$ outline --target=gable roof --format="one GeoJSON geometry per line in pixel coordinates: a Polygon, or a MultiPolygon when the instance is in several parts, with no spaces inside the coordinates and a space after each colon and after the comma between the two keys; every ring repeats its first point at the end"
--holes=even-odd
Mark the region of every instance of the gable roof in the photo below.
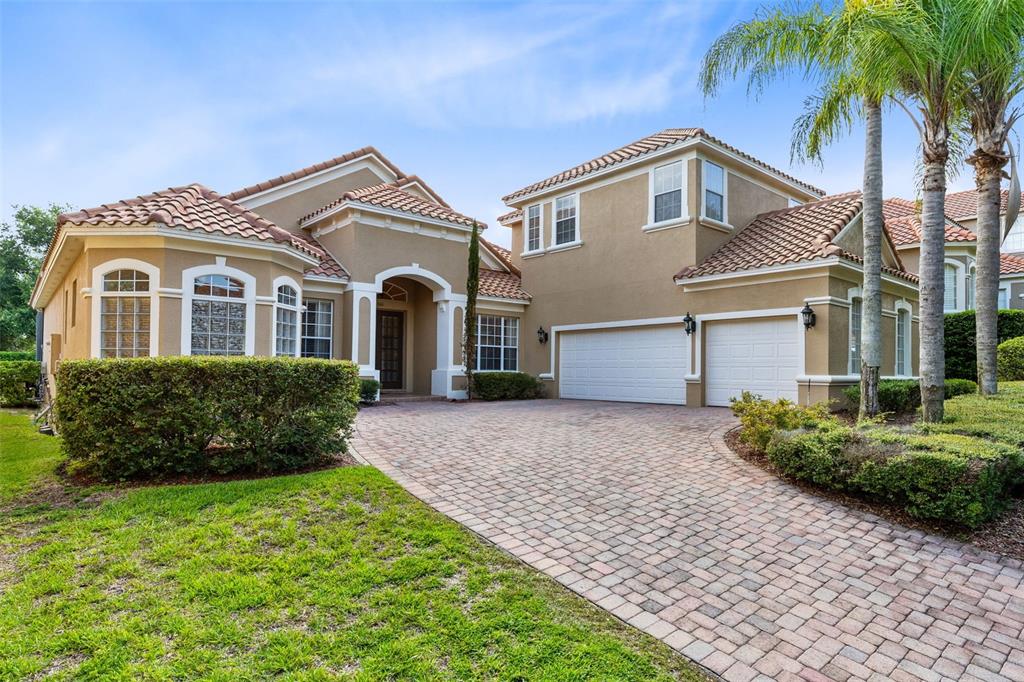
{"type": "MultiPolygon", "coordinates": [[[[457,212],[445,205],[424,199],[407,191],[392,183],[383,183],[346,192],[342,196],[326,205],[302,217],[299,221],[300,225],[323,216],[333,210],[349,202],[404,212],[468,227],[472,226],[474,219],[457,212]]],[[[486,224],[475,220],[480,229],[486,229],[486,224]]]]}
{"type": "MultiPolygon", "coordinates": [[[[977,204],[978,194],[977,190],[968,190],[959,192],[947,194],[945,200],[945,214],[955,220],[973,219],[977,217],[977,204]]],[[[1001,191],[999,214],[1005,214],[1009,195],[1009,191],[1005,189],[1001,191]]],[[[1022,206],[1024,206],[1024,193],[1022,193],[1022,206]]]]}
{"type": "MultiPolygon", "coordinates": [[[[859,263],[863,261],[861,257],[844,249],[832,240],[863,211],[860,191],[826,197],[821,200],[762,214],[698,265],[685,268],[675,275],[678,280],[816,260],[835,256],[859,263]]],[[[911,281],[917,282],[917,277],[901,269],[883,267],[884,272],[911,281]]]]}
{"type": "Polygon", "coordinates": [[[703,128],[670,128],[638,140],[540,181],[527,186],[503,197],[504,203],[509,203],[543,189],[547,189],[568,182],[682,142],[700,139],[713,143],[751,162],[765,170],[780,176],[813,194],[822,195],[824,191],[783,172],[710,135],[703,128]]]}
{"type": "Polygon", "coordinates": [[[530,302],[531,296],[521,289],[521,279],[518,274],[481,268],[479,275],[479,295],[499,298],[514,299],[530,302]]]}
{"type": "Polygon", "coordinates": [[[523,213],[522,209],[516,209],[507,213],[500,215],[497,219],[500,225],[509,226],[521,222],[523,218],[523,213]]]}
{"type": "MultiPolygon", "coordinates": [[[[885,221],[886,229],[895,245],[900,246],[920,243],[922,238],[921,228],[922,224],[920,216],[916,214],[911,214],[885,221]]],[[[947,217],[945,228],[945,242],[973,242],[977,240],[975,234],[951,220],[947,217]]]]}
{"type": "Polygon", "coordinates": [[[481,237],[479,240],[482,246],[489,250],[509,271],[517,275],[521,275],[520,270],[512,263],[510,250],[493,243],[481,237]]]}
{"type": "Polygon", "coordinates": [[[1008,254],[1000,254],[1000,275],[1024,274],[1024,257],[1021,257],[1008,254]]]}

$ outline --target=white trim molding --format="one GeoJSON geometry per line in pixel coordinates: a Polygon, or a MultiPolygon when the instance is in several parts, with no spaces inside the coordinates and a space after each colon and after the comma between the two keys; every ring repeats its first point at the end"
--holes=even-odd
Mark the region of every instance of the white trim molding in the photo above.
{"type": "Polygon", "coordinates": [[[150,321],[150,331],[149,356],[154,357],[159,356],[160,318],[160,268],[145,261],[129,258],[119,258],[107,261],[92,268],[92,284],[90,293],[91,305],[91,354],[93,358],[101,358],[101,314],[102,298],[106,295],[131,295],[139,298],[139,294],[127,294],[127,292],[103,292],[103,277],[112,271],[124,269],[136,270],[149,275],[150,321]]]}
{"type": "Polygon", "coordinates": [[[695,315],[696,327],[694,334],[694,351],[691,355],[691,372],[686,376],[687,382],[701,381],[703,325],[707,322],[742,319],[766,318],[771,317],[793,317],[797,330],[798,355],[800,359],[799,373],[804,374],[806,365],[805,339],[807,332],[803,325],[801,313],[802,307],[792,307],[788,308],[760,309],[695,315]]]}
{"type": "Polygon", "coordinates": [[[913,306],[903,298],[895,302],[894,309],[895,324],[894,333],[894,375],[899,378],[910,378],[914,376],[913,359],[913,306]],[[904,342],[904,356],[903,361],[909,373],[901,376],[897,371],[899,362],[899,328],[901,312],[907,312],[907,327],[904,342]]]}
{"type": "Polygon", "coordinates": [[[226,258],[216,257],[216,263],[192,267],[182,271],[181,346],[181,355],[191,355],[192,300],[196,297],[194,283],[196,278],[205,275],[224,275],[236,278],[242,282],[245,288],[244,296],[240,299],[223,299],[228,301],[241,302],[246,305],[245,356],[255,355],[255,326],[256,280],[254,276],[242,270],[226,265],[226,258]]]}

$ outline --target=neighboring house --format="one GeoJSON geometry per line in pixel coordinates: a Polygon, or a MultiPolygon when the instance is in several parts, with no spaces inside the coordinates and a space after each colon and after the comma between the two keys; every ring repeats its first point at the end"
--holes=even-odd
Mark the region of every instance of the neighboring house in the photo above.
{"type": "MultiPolygon", "coordinates": [[[[525,342],[520,366],[548,382],[550,396],[724,406],[744,390],[806,402],[839,397],[842,388],[858,381],[860,363],[861,201],[858,193],[821,198],[821,191],[759,161],[696,128],[665,130],[511,193],[503,199],[514,210],[498,219],[513,230],[511,261],[521,272],[522,286],[534,296],[523,317],[526,328],[538,330],[538,338],[525,342]],[[812,309],[817,323],[805,330],[801,310],[812,309]]],[[[917,278],[905,271],[891,242],[883,252],[883,376],[914,376],[917,365],[917,278]]]]}
{"type": "MultiPolygon", "coordinates": [[[[466,394],[462,359],[463,313],[466,304],[467,248],[473,220],[455,211],[418,177],[406,175],[376,150],[369,147],[223,196],[196,183],[61,216],[32,297],[32,305],[43,311],[44,360],[51,375],[60,359],[173,355],[277,355],[351,359],[359,365],[362,377],[379,378],[384,389],[459,398],[466,394]]],[[[517,368],[518,323],[531,298],[520,288],[518,273],[505,252],[483,241],[480,298],[482,356],[504,369],[517,368]]]]}

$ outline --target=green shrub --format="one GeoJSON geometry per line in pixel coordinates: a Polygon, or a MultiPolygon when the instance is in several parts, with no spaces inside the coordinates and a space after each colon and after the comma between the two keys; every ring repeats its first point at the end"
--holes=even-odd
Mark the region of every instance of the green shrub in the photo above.
{"type": "Polygon", "coordinates": [[[1017,381],[1024,380],[1024,336],[1001,342],[997,348],[997,376],[1000,381],[1017,381]]]}
{"type": "Polygon", "coordinates": [[[0,362],[10,362],[35,361],[36,357],[34,351],[0,351],[0,362]]]}
{"type": "Polygon", "coordinates": [[[760,452],[765,452],[772,435],[777,431],[788,431],[825,423],[835,422],[829,412],[827,404],[822,403],[808,407],[799,406],[786,399],[766,400],[745,390],[740,399],[731,399],[731,409],[741,422],[740,440],[760,452]]]}
{"type": "MultiPolygon", "coordinates": [[[[884,379],[879,381],[879,404],[882,412],[897,414],[904,414],[916,410],[920,405],[921,400],[919,382],[912,379],[884,379]]],[[[945,395],[946,399],[967,393],[973,393],[977,391],[977,383],[966,379],[947,379],[945,383],[945,395]]],[[[843,389],[844,395],[853,407],[859,405],[860,395],[860,385],[853,385],[843,389]]]]}
{"type": "Polygon", "coordinates": [[[360,379],[360,402],[365,405],[375,404],[378,400],[380,385],[379,381],[372,379],[360,379]]]}
{"type": "Polygon", "coordinates": [[[34,388],[40,378],[41,370],[41,363],[34,360],[9,360],[0,363],[0,407],[22,407],[35,405],[34,388]]]}
{"type": "Polygon", "coordinates": [[[774,434],[768,444],[766,450],[769,461],[784,475],[831,488],[843,488],[849,475],[843,462],[844,449],[853,437],[852,428],[836,427],[794,431],[779,431],[774,434]]]}
{"type": "MultiPolygon", "coordinates": [[[[968,379],[976,381],[976,331],[974,310],[956,313],[945,314],[945,343],[946,377],[968,379]]],[[[1024,336],[1024,310],[999,310],[998,315],[997,330],[998,342],[1001,343],[1009,339],[1024,336]]]]}
{"type": "Polygon", "coordinates": [[[357,368],[353,363],[315,359],[162,357],[132,359],[63,361],[58,371],[54,416],[69,462],[106,480],[162,477],[183,474],[290,471],[321,463],[344,450],[355,413],[359,389],[357,368]]]}
{"type": "Polygon", "coordinates": [[[540,398],[543,394],[543,387],[540,380],[527,373],[519,372],[474,372],[472,376],[473,388],[472,394],[474,398],[490,401],[495,400],[511,400],[540,398]]]}

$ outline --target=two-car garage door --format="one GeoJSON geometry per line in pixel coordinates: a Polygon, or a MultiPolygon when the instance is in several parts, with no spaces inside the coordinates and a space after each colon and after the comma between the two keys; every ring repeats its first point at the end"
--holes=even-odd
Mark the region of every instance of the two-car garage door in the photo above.
{"type": "Polygon", "coordinates": [[[714,406],[728,406],[730,397],[738,397],[745,389],[768,399],[785,398],[797,401],[797,377],[800,366],[800,329],[793,317],[716,321],[708,323],[706,342],[706,404],[714,406]]]}

